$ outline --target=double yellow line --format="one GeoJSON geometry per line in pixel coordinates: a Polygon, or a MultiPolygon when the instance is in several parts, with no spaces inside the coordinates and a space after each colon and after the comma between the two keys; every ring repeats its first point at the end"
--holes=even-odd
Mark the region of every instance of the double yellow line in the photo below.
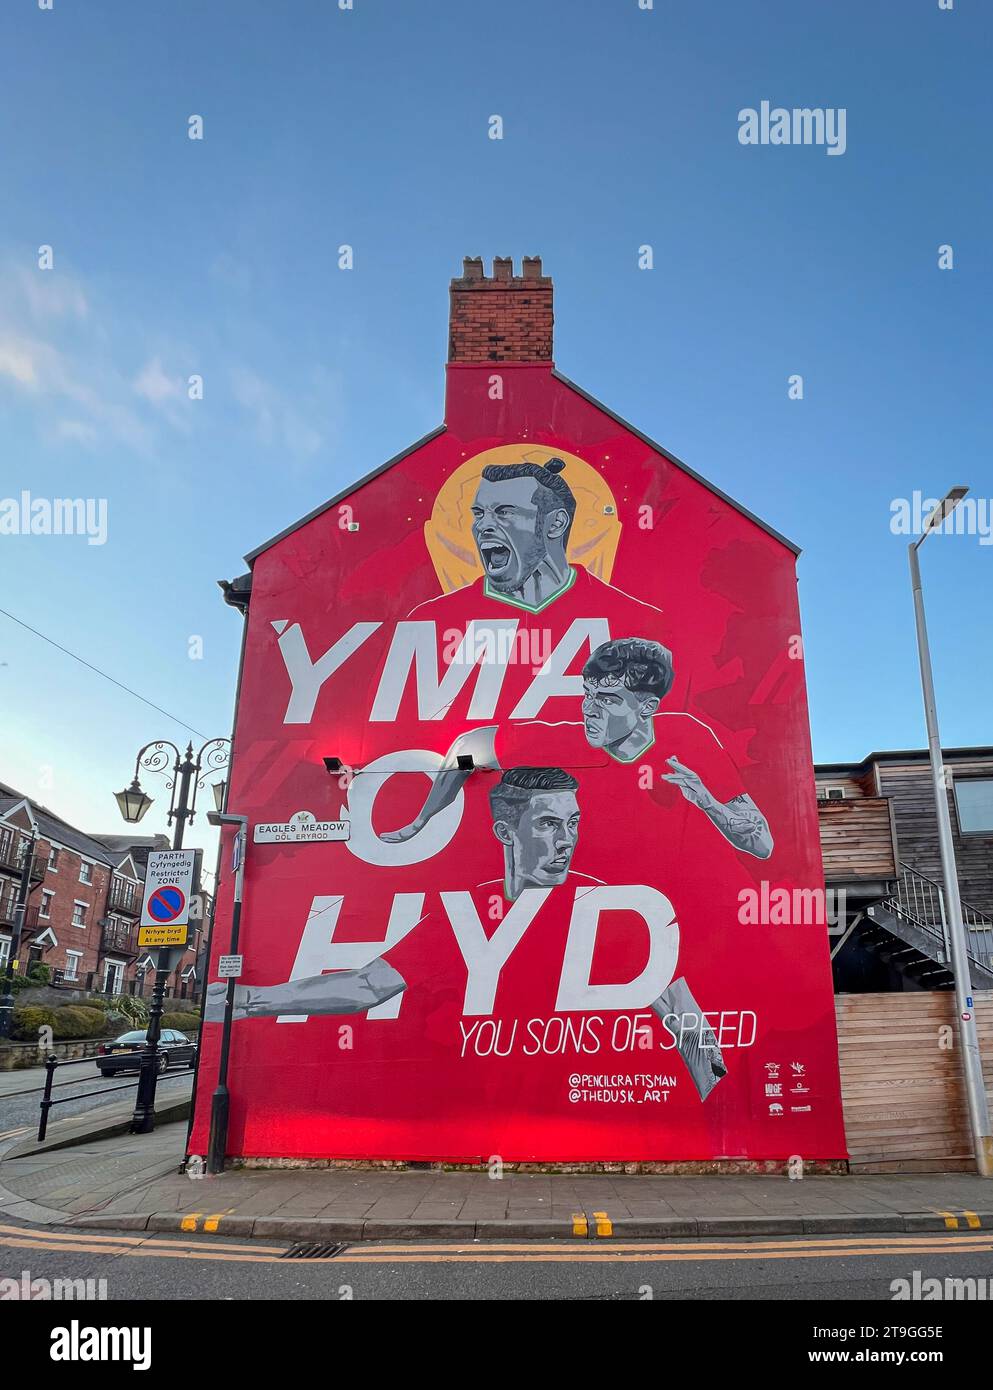
{"type": "MultiPolygon", "coordinates": [[[[666,1263],[722,1262],[838,1258],[993,1252],[993,1232],[979,1236],[944,1235],[814,1238],[737,1241],[676,1241],[573,1245],[569,1243],[541,1244],[530,1242],[468,1245],[457,1243],[354,1245],[338,1256],[301,1261],[306,1264],[535,1263],[555,1262],[666,1263]]],[[[105,1236],[86,1233],[56,1232],[0,1224],[0,1247],[136,1257],[255,1263],[272,1263],[283,1258],[286,1247],[229,1242],[187,1241],[151,1236],[105,1236]]]]}

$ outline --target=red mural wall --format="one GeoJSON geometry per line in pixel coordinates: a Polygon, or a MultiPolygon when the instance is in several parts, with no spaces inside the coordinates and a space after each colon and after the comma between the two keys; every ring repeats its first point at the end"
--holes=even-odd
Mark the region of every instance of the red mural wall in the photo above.
{"type": "MultiPolygon", "coordinates": [[[[247,965],[237,991],[230,1074],[230,1154],[437,1160],[569,1161],[844,1158],[828,936],[823,923],[768,907],[823,886],[792,548],[558,375],[550,363],[481,362],[449,365],[445,428],[254,556],[228,807],[250,819],[241,946],[247,965]],[[272,839],[289,823],[327,825],[336,839],[272,839]]],[[[204,1153],[221,1029],[207,1024],[191,1152],[204,1153]]],[[[211,978],[229,937],[231,881],[220,891],[211,978]]],[[[224,985],[212,985],[208,1017],[216,1020],[224,985]]]]}

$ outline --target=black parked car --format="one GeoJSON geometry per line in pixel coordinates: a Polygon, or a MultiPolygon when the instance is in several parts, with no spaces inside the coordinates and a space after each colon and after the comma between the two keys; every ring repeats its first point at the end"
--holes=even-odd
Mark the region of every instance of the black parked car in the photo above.
{"type": "MultiPolygon", "coordinates": [[[[99,1046],[96,1062],[102,1075],[106,1077],[119,1072],[138,1071],[140,1067],[140,1056],[146,1046],[146,1031],[129,1031],[115,1040],[99,1046]]],[[[162,1029],[157,1052],[157,1068],[160,1074],[169,1067],[186,1065],[191,1070],[195,1067],[197,1051],[196,1044],[182,1033],[172,1029],[162,1029]]]]}

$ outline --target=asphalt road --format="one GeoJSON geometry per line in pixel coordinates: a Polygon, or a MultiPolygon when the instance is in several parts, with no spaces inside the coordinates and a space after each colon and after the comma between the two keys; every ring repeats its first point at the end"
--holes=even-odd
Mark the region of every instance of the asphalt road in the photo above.
{"type": "MultiPolygon", "coordinates": [[[[53,1097],[73,1097],[50,1111],[52,1122],[107,1104],[127,1102],[134,1094],[138,1073],[106,1078],[100,1077],[94,1060],[57,1071],[53,1097]],[[87,1098],[100,1089],[123,1086],[127,1082],[130,1090],[120,1090],[87,1103],[87,1098]]],[[[40,1113],[39,1106],[45,1079],[45,1067],[0,1073],[0,1140],[16,1137],[37,1129],[40,1113]]],[[[159,1076],[158,1088],[173,1090],[179,1085],[191,1086],[193,1073],[184,1065],[159,1076]]]]}
{"type": "MultiPolygon", "coordinates": [[[[881,1237],[779,1238],[715,1241],[568,1243],[369,1244],[347,1247],[338,1257],[315,1260],[285,1259],[283,1243],[113,1233],[21,1226],[8,1220],[0,1225],[0,1277],[105,1280],[108,1300],[540,1300],[573,1301],[741,1300],[779,1303],[812,1299],[891,1303],[894,1279],[962,1279],[985,1280],[986,1301],[974,1303],[977,1329],[993,1294],[993,1236],[961,1234],[881,1237]]],[[[892,1313],[921,1324],[945,1305],[892,1301],[892,1313]]]]}

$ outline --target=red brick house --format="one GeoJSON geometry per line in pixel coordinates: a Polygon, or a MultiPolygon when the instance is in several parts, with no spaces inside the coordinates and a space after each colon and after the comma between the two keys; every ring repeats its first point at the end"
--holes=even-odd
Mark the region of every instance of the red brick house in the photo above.
{"type": "Polygon", "coordinates": [[[24,859],[31,854],[32,869],[20,956],[22,973],[36,961],[50,965],[56,983],[115,992],[123,992],[137,949],[133,925],[140,911],[141,881],[130,857],[112,856],[103,845],[11,788],[0,784],[0,959],[8,959],[15,910],[24,859]]]}

